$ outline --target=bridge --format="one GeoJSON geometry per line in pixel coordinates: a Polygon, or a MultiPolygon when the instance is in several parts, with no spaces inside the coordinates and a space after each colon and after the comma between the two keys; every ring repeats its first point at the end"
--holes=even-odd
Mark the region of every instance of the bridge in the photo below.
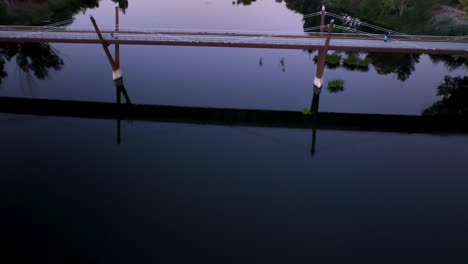
{"type": "Polygon", "coordinates": [[[332,33],[334,26],[334,19],[328,25],[324,23],[325,11],[318,12],[322,18],[321,25],[313,28],[307,28],[304,34],[285,34],[266,32],[261,33],[188,31],[141,29],[120,29],[118,22],[118,8],[116,8],[116,28],[99,30],[96,21],[92,18],[94,30],[63,27],[58,24],[47,27],[29,27],[7,26],[0,27],[0,42],[41,42],[101,44],[105,52],[113,71],[113,77],[116,88],[116,103],[89,102],[37,99],[0,97],[0,113],[25,114],[90,118],[117,119],[117,143],[121,142],[120,123],[122,119],[152,121],[231,125],[236,126],[262,126],[312,129],[311,155],[315,155],[315,146],[317,138],[317,128],[345,130],[359,130],[419,133],[468,133],[467,117],[458,116],[411,116],[318,112],[325,58],[328,50],[424,53],[447,54],[468,54],[468,41],[466,37],[411,36],[369,25],[364,25],[384,32],[391,32],[393,41],[384,43],[383,35],[358,31],[356,26],[366,24],[360,21],[351,23],[348,18],[343,18],[344,24],[335,27],[352,33],[332,33]],[[245,109],[233,109],[133,104],[125,88],[120,67],[120,44],[225,47],[293,49],[318,49],[319,53],[313,95],[309,113],[245,109]],[[113,58],[108,46],[115,43],[115,53],[113,58]],[[126,102],[122,105],[122,94],[126,102]],[[314,30],[321,32],[310,32],[314,30]]]}
{"type": "MultiPolygon", "coordinates": [[[[324,18],[329,17],[342,22],[335,25],[335,29],[349,33],[333,33],[331,39],[328,50],[343,51],[368,52],[413,53],[438,54],[452,54],[463,55],[468,54],[468,36],[422,36],[408,35],[362,22],[349,21],[347,17],[322,11],[304,16],[305,20],[318,16],[322,16],[322,24],[316,27],[306,28],[304,33],[252,32],[226,31],[176,30],[139,28],[123,28],[119,30],[106,28],[101,28],[103,40],[109,44],[144,45],[194,46],[215,47],[259,48],[313,50],[323,48],[325,41],[325,36],[323,32],[330,25],[324,23],[324,18]],[[383,33],[392,32],[392,42],[383,42],[383,33]],[[381,33],[369,33],[357,29],[366,27],[381,33]],[[322,32],[313,32],[318,29],[322,32]]],[[[63,43],[100,44],[101,41],[93,28],[79,28],[67,27],[59,23],[41,27],[19,26],[0,26],[0,42],[38,42],[63,43]]]]}

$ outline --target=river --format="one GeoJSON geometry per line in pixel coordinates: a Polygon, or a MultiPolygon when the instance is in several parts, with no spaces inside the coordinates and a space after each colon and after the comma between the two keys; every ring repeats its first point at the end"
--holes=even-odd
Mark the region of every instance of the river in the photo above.
{"type": "MultiPolygon", "coordinates": [[[[120,121],[121,143],[117,144],[116,120],[0,114],[1,207],[3,211],[1,235],[7,243],[5,252],[19,260],[57,260],[63,263],[146,263],[214,260],[220,263],[256,262],[313,263],[392,263],[409,261],[431,263],[463,263],[468,251],[468,209],[467,177],[468,137],[464,134],[425,134],[317,129],[316,155],[311,155],[312,130],[302,129],[154,122],[120,121]]],[[[121,60],[126,89],[133,103],[249,109],[302,111],[311,105],[315,69],[314,52],[281,50],[152,46],[121,46],[121,60]]],[[[417,55],[409,72],[384,74],[371,63],[367,72],[326,68],[324,76],[326,80],[345,79],[345,91],[334,93],[323,87],[319,112],[417,115],[440,99],[436,90],[446,76],[466,75],[464,66],[450,70],[442,63],[434,63],[428,55],[417,55]]],[[[260,0],[248,5],[236,5],[232,1],[182,0],[142,1],[131,1],[121,18],[121,28],[159,28],[250,31],[303,32],[303,16],[272,0],[260,0]]],[[[100,45],[51,44],[44,54],[47,76],[39,79],[35,73],[22,70],[15,57],[4,64],[7,75],[0,84],[0,96],[106,102],[115,102],[115,90],[110,66],[100,45]]],[[[115,2],[101,1],[98,8],[86,10],[76,15],[72,27],[91,27],[89,15],[93,15],[101,27],[113,27],[115,2]]]]}

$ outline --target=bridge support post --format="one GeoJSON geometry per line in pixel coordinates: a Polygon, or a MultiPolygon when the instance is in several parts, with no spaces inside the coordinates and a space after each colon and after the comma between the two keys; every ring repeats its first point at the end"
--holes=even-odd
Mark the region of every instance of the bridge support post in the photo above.
{"type": "MultiPolygon", "coordinates": [[[[120,99],[120,95],[123,94],[128,104],[131,104],[131,101],[127,93],[123,83],[123,77],[122,72],[120,68],[120,59],[119,60],[117,65],[116,61],[112,58],[112,56],[108,48],[108,44],[104,39],[100,30],[95,20],[91,15],[90,17],[91,21],[100,40],[106,55],[112,68],[113,72],[113,76],[114,84],[116,85],[117,93],[117,100],[119,103],[120,99]]],[[[120,50],[116,48],[116,58],[120,58],[120,55],[119,56],[120,50]]]]}
{"type": "Polygon", "coordinates": [[[328,33],[326,38],[324,47],[323,47],[319,49],[317,67],[316,75],[314,81],[314,86],[315,86],[320,89],[323,85],[323,75],[326,59],[328,48],[329,48],[330,40],[334,25],[334,20],[331,20],[328,30],[328,33]]]}
{"type": "Polygon", "coordinates": [[[321,89],[316,87],[314,87],[314,91],[311,106],[310,108],[312,116],[312,138],[311,155],[314,156],[316,152],[316,146],[317,126],[318,112],[321,89]]]}
{"type": "MultiPolygon", "coordinates": [[[[120,69],[120,47],[118,43],[116,43],[115,46],[115,62],[120,69]]],[[[116,5],[115,10],[115,33],[118,33],[119,31],[119,9],[116,5]]]]}
{"type": "Polygon", "coordinates": [[[109,44],[105,41],[99,28],[94,18],[95,17],[90,16],[91,21],[100,40],[106,55],[111,65],[113,71],[113,75],[114,79],[115,80],[122,77],[122,74],[119,67],[114,60],[108,48],[108,46],[109,44]]]}
{"type": "Polygon", "coordinates": [[[321,35],[322,35],[324,31],[325,21],[326,10],[325,9],[325,5],[322,5],[321,15],[320,30],[321,35]]]}

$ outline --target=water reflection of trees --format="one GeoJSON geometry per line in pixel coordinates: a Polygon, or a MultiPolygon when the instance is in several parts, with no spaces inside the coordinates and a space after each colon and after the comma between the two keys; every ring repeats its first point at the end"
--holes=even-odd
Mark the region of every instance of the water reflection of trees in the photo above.
{"type": "Polygon", "coordinates": [[[112,0],[113,2],[118,3],[119,8],[125,13],[125,12],[129,5],[128,2],[128,0],[112,0]]]}
{"type": "MultiPolygon", "coordinates": [[[[23,25],[38,25],[72,19],[76,13],[83,12],[88,9],[99,7],[100,0],[78,0],[36,1],[0,0],[0,24],[23,25]]],[[[64,64],[63,60],[60,57],[49,44],[43,43],[0,43],[0,85],[4,78],[8,76],[5,66],[7,62],[14,60],[21,71],[27,74],[27,76],[33,75],[38,79],[45,79],[49,74],[50,70],[61,70],[64,64]]],[[[111,0],[118,4],[120,9],[124,11],[128,8],[128,0],[111,0]]]]}
{"type": "MultiPolygon", "coordinates": [[[[371,53],[347,52],[346,53],[334,52],[334,53],[327,55],[326,64],[329,69],[334,69],[340,67],[353,71],[360,71],[365,72],[369,71],[369,66],[372,65],[375,69],[377,73],[382,75],[395,74],[399,80],[403,82],[407,80],[415,70],[415,66],[420,60],[420,54],[405,54],[383,53],[371,53]]],[[[313,60],[317,63],[317,56],[315,56],[313,60]]]]}
{"type": "Polygon", "coordinates": [[[40,79],[45,79],[49,74],[50,70],[61,70],[64,64],[63,61],[50,45],[43,43],[0,43],[0,83],[3,78],[7,77],[7,74],[5,70],[5,64],[15,59],[17,66],[25,73],[29,75],[31,74],[40,79]]]}
{"type": "MultiPolygon", "coordinates": [[[[41,1],[0,0],[0,24],[19,25],[41,25],[61,21],[71,20],[76,13],[87,11],[85,10],[99,7],[100,0],[63,0],[41,1]]],[[[124,11],[128,8],[128,0],[111,0],[118,4],[120,9],[124,11]]]]}
{"type": "Polygon", "coordinates": [[[454,55],[429,55],[431,60],[434,64],[443,63],[447,69],[451,71],[455,70],[459,68],[464,67],[468,69],[468,56],[454,55]]]}
{"type": "Polygon", "coordinates": [[[468,76],[462,77],[455,77],[445,76],[444,83],[438,86],[437,91],[437,95],[442,97],[442,99],[423,111],[423,115],[459,115],[468,116],[468,76]]]}
{"type": "Polygon", "coordinates": [[[415,66],[420,60],[420,54],[404,54],[382,53],[370,53],[365,57],[370,60],[375,69],[377,73],[385,75],[393,73],[397,75],[398,80],[402,81],[402,82],[406,81],[415,70],[415,66]]]}
{"type": "MultiPolygon", "coordinates": [[[[238,0],[236,1],[237,5],[250,5],[257,0],[238,0]]],[[[234,4],[234,1],[233,2],[234,4]]]]}
{"type": "MultiPolygon", "coordinates": [[[[331,1],[317,0],[274,0],[279,3],[284,2],[287,8],[295,12],[305,15],[319,11],[322,4],[327,5],[327,10],[336,13],[347,13],[374,24],[388,28],[392,28],[398,31],[415,34],[458,35],[466,35],[468,32],[468,28],[465,21],[461,18],[453,17],[446,13],[437,11],[441,5],[446,5],[457,6],[457,0],[353,0],[335,0],[331,1]]],[[[318,25],[320,20],[319,16],[304,20],[304,28],[318,25]]],[[[237,4],[249,5],[256,0],[237,0],[237,4]]]]}
{"type": "MultiPolygon", "coordinates": [[[[341,66],[349,70],[360,71],[369,71],[369,63],[373,65],[379,75],[396,74],[399,81],[406,81],[415,70],[415,66],[420,60],[420,55],[416,54],[371,53],[362,58],[358,55],[347,54],[343,59],[342,64],[331,63],[327,63],[327,68],[335,68],[341,66]]],[[[382,2],[386,3],[391,2],[382,0],[376,1],[372,0],[360,1],[339,0],[327,5],[327,10],[336,13],[341,13],[337,10],[334,10],[334,7],[349,11],[358,16],[362,14],[370,15],[371,20],[386,24],[401,23],[400,16],[395,22],[391,18],[396,16],[395,11],[383,4],[378,4],[378,2],[382,2]],[[372,12],[362,12],[369,9],[372,12]]],[[[324,0],[278,0],[275,2],[284,2],[287,8],[297,13],[305,15],[319,11],[324,0]]],[[[454,70],[463,66],[468,67],[468,58],[465,56],[441,55],[431,55],[430,58],[435,63],[442,62],[450,70],[454,70]]],[[[411,2],[409,13],[416,13],[420,15],[416,26],[409,31],[415,31],[419,30],[420,23],[428,18],[428,13],[431,9],[433,1],[427,2],[420,0],[411,2]]],[[[320,25],[320,16],[304,19],[304,29],[320,25]]]]}
{"type": "Polygon", "coordinates": [[[8,75],[6,71],[5,70],[5,61],[1,56],[0,59],[0,86],[2,83],[3,78],[7,77],[8,75]]]}
{"type": "MultiPolygon", "coordinates": [[[[468,32],[465,21],[452,17],[448,17],[442,12],[435,12],[438,6],[449,4],[453,6],[458,2],[455,0],[407,0],[403,1],[399,0],[335,0],[331,1],[315,0],[279,0],[276,2],[285,2],[289,9],[304,15],[319,11],[320,7],[324,2],[327,6],[327,9],[335,13],[348,13],[370,22],[388,28],[389,27],[401,32],[418,34],[459,35],[466,35],[468,32]]],[[[306,19],[304,27],[309,27],[310,22],[306,19]]]]}

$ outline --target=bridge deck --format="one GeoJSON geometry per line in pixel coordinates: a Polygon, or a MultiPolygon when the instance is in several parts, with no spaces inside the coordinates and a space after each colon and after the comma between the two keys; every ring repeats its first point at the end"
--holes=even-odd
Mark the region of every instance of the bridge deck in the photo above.
{"type": "MultiPolygon", "coordinates": [[[[284,49],[318,49],[324,45],[324,36],[309,36],[301,34],[291,35],[257,34],[245,33],[193,32],[147,32],[143,31],[137,32],[124,31],[117,33],[108,31],[103,33],[105,40],[111,44],[148,45],[193,46],[220,47],[259,48],[284,49]]],[[[333,34],[329,50],[346,51],[379,52],[406,53],[447,54],[457,54],[461,55],[468,54],[468,42],[464,39],[451,41],[445,40],[411,39],[397,39],[386,43],[380,38],[360,36],[356,37],[343,36],[338,34],[333,34]]],[[[0,42],[36,42],[96,44],[100,43],[96,33],[90,30],[71,30],[35,31],[2,28],[0,32],[0,42]]]]}

